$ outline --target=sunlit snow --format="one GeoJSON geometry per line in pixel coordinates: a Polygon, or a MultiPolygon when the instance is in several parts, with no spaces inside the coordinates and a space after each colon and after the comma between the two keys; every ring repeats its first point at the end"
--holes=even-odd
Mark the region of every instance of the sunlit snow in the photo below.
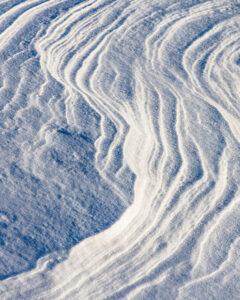
{"type": "Polygon", "coordinates": [[[80,300],[126,299],[139,300],[217,300],[240,299],[240,32],[240,0],[151,0],[1,0],[0,8],[0,299],[18,300],[53,299],[80,300]]]}

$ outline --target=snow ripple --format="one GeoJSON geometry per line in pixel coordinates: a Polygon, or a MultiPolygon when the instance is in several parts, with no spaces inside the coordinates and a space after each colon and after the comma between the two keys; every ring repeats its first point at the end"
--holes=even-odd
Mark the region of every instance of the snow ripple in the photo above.
{"type": "Polygon", "coordinates": [[[141,1],[114,0],[104,1],[51,0],[17,1],[6,0],[0,4],[0,109],[1,142],[0,175],[0,221],[1,271],[0,294],[3,299],[224,299],[239,299],[240,208],[239,203],[240,159],[240,101],[239,92],[240,58],[240,1],[141,1]]]}

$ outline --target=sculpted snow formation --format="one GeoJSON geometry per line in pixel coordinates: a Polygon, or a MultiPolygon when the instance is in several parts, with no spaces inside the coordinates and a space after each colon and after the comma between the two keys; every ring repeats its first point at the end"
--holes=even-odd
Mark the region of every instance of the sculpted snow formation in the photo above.
{"type": "Polygon", "coordinates": [[[240,1],[186,1],[68,0],[5,0],[0,3],[0,248],[0,299],[100,299],[198,299],[239,299],[240,208],[239,204],[240,170],[240,91],[239,87],[240,65],[240,1]]]}

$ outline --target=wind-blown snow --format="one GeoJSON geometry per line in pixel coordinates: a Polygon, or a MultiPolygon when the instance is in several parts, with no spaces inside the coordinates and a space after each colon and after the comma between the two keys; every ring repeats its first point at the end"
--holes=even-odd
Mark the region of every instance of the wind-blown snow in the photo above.
{"type": "Polygon", "coordinates": [[[95,299],[162,299],[223,299],[240,299],[240,106],[240,1],[211,0],[207,1],[87,0],[5,0],[0,3],[0,261],[0,299],[95,299]]]}

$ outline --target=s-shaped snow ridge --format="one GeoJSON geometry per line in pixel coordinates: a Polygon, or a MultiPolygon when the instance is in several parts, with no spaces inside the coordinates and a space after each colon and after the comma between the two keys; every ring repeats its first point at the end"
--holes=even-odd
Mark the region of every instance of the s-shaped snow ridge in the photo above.
{"type": "MultiPolygon", "coordinates": [[[[25,108],[38,102],[39,127],[24,133],[26,142],[21,153],[25,159],[11,171],[17,179],[25,171],[42,183],[48,181],[53,195],[57,189],[64,191],[65,202],[54,200],[51,208],[66,211],[75,225],[79,218],[85,231],[84,239],[70,250],[69,254],[59,251],[39,259],[36,267],[29,271],[1,281],[2,294],[7,299],[210,299],[238,299],[240,292],[238,263],[240,222],[239,224],[240,140],[239,132],[240,124],[238,79],[240,71],[239,1],[114,1],[107,1],[76,1],[72,7],[68,1],[42,1],[27,10],[29,17],[42,9],[44,13],[52,6],[59,5],[59,14],[36,32],[32,42],[39,62],[37,73],[32,75],[36,82],[25,104],[21,106],[17,94],[25,90],[26,76],[34,68],[21,67],[22,72],[14,84],[8,72],[14,65],[12,58],[2,68],[2,92],[14,94],[3,99],[12,101],[4,104],[3,119],[11,115],[9,126],[26,128],[17,122],[16,116],[34,113],[25,108]],[[103,226],[99,225],[96,236],[88,231],[90,205],[86,201],[84,213],[78,206],[77,194],[79,190],[86,196],[100,186],[94,194],[95,198],[100,195],[102,200],[91,213],[99,219],[105,212],[103,205],[107,206],[109,214],[116,212],[113,219],[103,226]],[[54,160],[55,167],[49,165],[54,160]]],[[[5,31],[4,42],[15,36],[14,27],[9,26],[5,31]]],[[[59,231],[66,227],[60,224],[59,231]]],[[[34,2],[25,1],[28,6],[34,2]]],[[[36,126],[36,119],[31,123],[36,126]]]]}

